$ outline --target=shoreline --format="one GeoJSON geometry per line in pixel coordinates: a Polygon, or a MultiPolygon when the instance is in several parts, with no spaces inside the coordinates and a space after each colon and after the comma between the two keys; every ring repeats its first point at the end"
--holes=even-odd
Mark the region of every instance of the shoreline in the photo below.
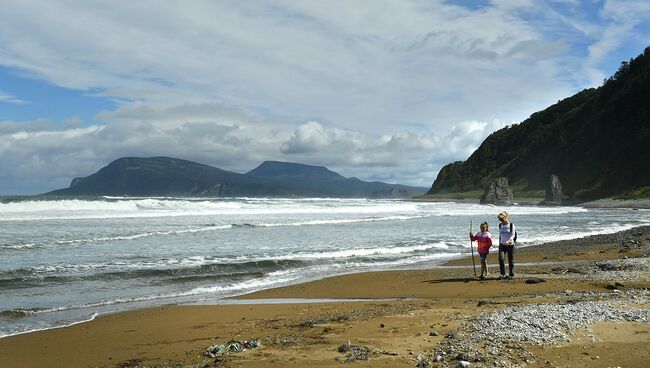
{"type": "MultiPolygon", "coordinates": [[[[610,208],[633,209],[650,209],[650,199],[600,199],[596,200],[584,201],[580,202],[574,201],[569,201],[559,206],[591,208],[610,208]]],[[[405,201],[420,202],[430,202],[434,203],[443,202],[465,203],[476,204],[480,204],[478,198],[464,198],[442,197],[426,197],[422,196],[408,199],[405,201]]],[[[539,203],[544,199],[542,198],[536,199],[526,198],[522,198],[518,201],[515,201],[516,205],[514,206],[533,206],[550,207],[539,203]]]]}
{"type": "MultiPolygon", "coordinates": [[[[483,312],[500,313],[508,306],[525,305],[530,308],[540,302],[560,303],[569,296],[609,296],[616,281],[624,293],[650,288],[650,278],[645,268],[650,251],[650,226],[643,226],[617,233],[548,243],[520,249],[516,256],[518,277],[509,281],[490,280],[482,281],[472,278],[470,257],[443,262],[443,266],[466,266],[461,268],[394,270],[346,274],[272,289],[267,289],[234,297],[235,304],[198,305],[170,305],[100,316],[93,320],[65,327],[0,338],[0,361],[20,367],[75,366],[119,367],[282,366],[293,364],[321,366],[339,366],[338,358],[345,357],[345,353],[339,353],[336,348],[347,341],[396,355],[371,353],[368,366],[413,366],[426,361],[432,366],[445,366],[458,363],[445,357],[435,361],[443,349],[451,349],[448,333],[471,336],[464,321],[481,316],[483,312]],[[245,340],[252,338],[259,340],[262,347],[239,353],[226,353],[214,359],[202,355],[208,346],[233,340],[245,340]],[[281,298],[312,299],[306,303],[238,304],[256,300],[281,298]],[[542,277],[545,282],[530,285],[525,280],[542,277]],[[560,264],[541,264],[556,260],[564,261],[560,264]],[[438,336],[428,336],[434,329],[438,336]],[[485,307],[475,307],[485,301],[485,307]]],[[[650,332],[650,324],[631,321],[637,334],[625,337],[628,348],[610,339],[623,338],[606,329],[599,337],[603,343],[580,342],[599,349],[608,344],[621,350],[612,356],[618,360],[650,358],[629,348],[650,347],[646,334],[650,332]]],[[[562,350],[564,358],[578,365],[585,356],[569,342],[562,350]]],[[[525,350],[526,359],[532,360],[527,354],[553,362],[541,349],[523,344],[514,350],[525,350]]],[[[488,259],[492,273],[496,273],[496,255],[492,251],[488,259]]],[[[602,356],[594,366],[617,365],[602,356]]],[[[534,366],[548,366],[527,363],[518,356],[507,360],[534,366]]],[[[486,353],[472,350],[473,354],[486,353]]]]}

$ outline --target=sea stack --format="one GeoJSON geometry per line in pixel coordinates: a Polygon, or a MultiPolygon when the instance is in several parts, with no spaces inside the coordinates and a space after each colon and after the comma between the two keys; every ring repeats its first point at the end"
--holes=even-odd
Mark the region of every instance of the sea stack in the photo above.
{"type": "Polygon", "coordinates": [[[480,204],[491,204],[498,205],[509,206],[514,204],[513,199],[513,195],[511,190],[509,186],[508,179],[504,177],[499,177],[493,181],[485,191],[480,200],[480,204]]]}
{"type": "Polygon", "coordinates": [[[552,174],[549,179],[546,189],[544,201],[541,202],[542,205],[546,205],[553,206],[561,205],[562,199],[561,200],[562,194],[562,188],[561,183],[558,176],[554,174],[552,174]]]}

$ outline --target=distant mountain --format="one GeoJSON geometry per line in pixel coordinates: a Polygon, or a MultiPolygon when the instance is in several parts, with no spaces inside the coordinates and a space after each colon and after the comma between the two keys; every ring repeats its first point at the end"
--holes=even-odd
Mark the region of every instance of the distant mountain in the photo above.
{"type": "Polygon", "coordinates": [[[383,198],[390,197],[400,198],[411,197],[425,192],[427,189],[394,184],[388,184],[380,182],[367,182],[354,178],[346,178],[322,166],[316,166],[294,163],[271,161],[266,161],[254,169],[249,171],[246,175],[262,179],[269,179],[291,188],[301,188],[317,195],[322,196],[345,197],[379,197],[383,198]]]}
{"type": "Polygon", "coordinates": [[[647,168],[650,161],[650,47],[637,58],[622,63],[620,69],[599,88],[586,89],[543,110],[534,114],[522,123],[499,130],[490,135],[466,161],[450,163],[441,169],[428,194],[449,194],[482,191],[496,178],[503,176],[508,178],[516,195],[541,194],[552,173],[558,175],[565,193],[570,199],[584,200],[615,196],[629,197],[650,196],[650,172],[647,168]]]}
{"type": "Polygon", "coordinates": [[[194,196],[227,197],[236,196],[267,197],[361,197],[402,198],[421,194],[427,189],[380,183],[367,183],[354,178],[348,179],[323,167],[281,162],[267,161],[248,173],[240,174],[185,160],[167,157],[140,158],[128,157],[118,159],[91,175],[86,177],[73,179],[69,188],[56,190],[45,194],[52,195],[174,196],[194,196]]]}
{"type": "Polygon", "coordinates": [[[69,188],[56,190],[48,193],[54,195],[119,195],[142,196],[173,195],[214,196],[261,196],[270,195],[275,196],[298,195],[298,192],[275,183],[266,183],[244,175],[181,159],[165,157],[141,158],[128,157],[118,159],[88,177],[73,179],[69,188]]]}

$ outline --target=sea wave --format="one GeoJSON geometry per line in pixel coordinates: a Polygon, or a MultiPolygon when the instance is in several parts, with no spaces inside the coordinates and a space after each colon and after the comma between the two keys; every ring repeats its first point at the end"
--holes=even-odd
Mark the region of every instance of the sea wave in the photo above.
{"type": "MultiPolygon", "coordinates": [[[[378,216],[355,218],[331,219],[300,221],[271,222],[249,223],[217,224],[208,224],[186,228],[161,231],[154,231],[125,234],[118,234],[110,236],[102,236],[90,238],[64,239],[52,241],[52,245],[64,245],[87,244],[121,241],[127,241],[145,238],[163,236],[178,235],[230,229],[235,228],[264,228],[288,226],[306,226],[347,224],[371,222],[396,221],[404,221],[429,217],[429,215],[421,215],[405,216],[396,215],[382,217],[378,216]]],[[[50,245],[46,244],[26,243],[24,244],[12,244],[0,245],[0,250],[27,250],[40,247],[46,247],[50,245]]]]}
{"type": "Polygon", "coordinates": [[[209,215],[271,215],[344,214],[371,214],[417,212],[419,207],[415,203],[392,201],[378,201],[358,200],[354,201],[326,200],[321,201],[296,199],[288,201],[278,200],[257,200],[241,201],[214,199],[191,200],[183,199],[142,198],[141,199],[93,200],[70,199],[56,200],[37,200],[0,203],[0,212],[3,221],[55,220],[82,219],[106,219],[113,218],[186,216],[209,215]]]}
{"type": "Polygon", "coordinates": [[[432,254],[389,261],[365,262],[352,262],[340,264],[321,265],[280,270],[267,274],[263,277],[241,280],[243,281],[200,286],[185,290],[134,297],[123,297],[86,303],[45,308],[31,308],[25,309],[17,308],[5,311],[0,311],[0,317],[9,318],[21,318],[41,314],[80,309],[88,309],[105,307],[115,305],[169,299],[210,294],[216,294],[222,297],[229,295],[235,295],[256,290],[260,290],[268,287],[285,285],[295,282],[304,281],[306,276],[311,279],[329,275],[333,275],[358,271],[360,269],[385,269],[409,265],[459,256],[463,253],[449,253],[447,254],[432,254]]]}
{"type": "Polygon", "coordinates": [[[16,332],[12,332],[3,334],[0,334],[0,338],[3,338],[13,336],[41,331],[51,330],[53,329],[70,327],[75,325],[92,321],[98,317],[100,313],[93,313],[87,318],[86,318],[68,323],[59,323],[52,326],[47,327],[43,328],[36,328],[21,330],[16,332]]]}
{"type": "Polygon", "coordinates": [[[293,226],[320,225],[328,225],[345,224],[369,222],[394,221],[402,221],[429,217],[429,215],[416,215],[412,216],[397,216],[375,217],[358,218],[338,219],[315,220],[271,223],[250,223],[232,224],[233,227],[270,227],[293,226]]]}
{"type": "Polygon", "coordinates": [[[611,234],[649,224],[650,222],[645,221],[640,223],[632,223],[624,224],[614,223],[610,224],[606,227],[600,227],[589,230],[566,233],[560,233],[541,236],[532,236],[526,235],[518,236],[518,243],[525,245],[536,245],[544,243],[582,238],[592,236],[611,234]]]}
{"type": "Polygon", "coordinates": [[[366,265],[378,258],[384,263],[392,259],[409,257],[409,255],[425,254],[435,249],[443,253],[453,251],[454,246],[444,242],[433,242],[433,243],[339,250],[323,250],[308,252],[294,252],[275,255],[271,254],[245,255],[216,257],[208,256],[195,256],[180,258],[172,258],[135,262],[121,261],[75,264],[62,263],[5,270],[0,270],[0,289],[18,289],[73,282],[104,281],[156,278],[167,281],[180,282],[191,282],[203,279],[222,279],[244,277],[257,277],[279,271],[322,265],[329,267],[338,262],[350,263],[346,260],[357,260],[366,265]]]}
{"type": "Polygon", "coordinates": [[[299,253],[301,252],[274,257],[269,257],[269,259],[287,259],[298,260],[321,259],[337,259],[359,257],[365,257],[375,255],[400,255],[433,249],[448,249],[449,245],[443,242],[435,242],[437,243],[432,243],[409,246],[386,247],[374,248],[362,248],[331,251],[332,250],[323,251],[299,253]]]}
{"type": "Polygon", "coordinates": [[[4,249],[11,250],[23,250],[32,249],[38,246],[34,243],[22,243],[20,244],[4,244],[0,245],[0,250],[6,250],[4,249]]]}

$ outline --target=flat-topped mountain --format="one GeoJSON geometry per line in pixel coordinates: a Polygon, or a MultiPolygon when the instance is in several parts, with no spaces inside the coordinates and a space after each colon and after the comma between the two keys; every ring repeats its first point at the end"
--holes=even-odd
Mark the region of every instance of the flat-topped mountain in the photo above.
{"type": "Polygon", "coordinates": [[[91,175],[86,177],[73,179],[69,188],[56,190],[45,194],[52,195],[103,195],[126,196],[213,196],[224,197],[239,196],[262,197],[362,197],[385,198],[404,198],[424,193],[427,189],[375,182],[366,182],[353,178],[346,178],[324,167],[273,161],[266,161],[256,168],[245,174],[232,172],[186,160],[167,157],[140,158],[127,157],[118,159],[91,175]]]}
{"type": "Polygon", "coordinates": [[[495,178],[506,177],[516,195],[544,197],[544,189],[551,175],[555,173],[561,182],[564,195],[569,199],[584,200],[615,196],[629,197],[650,196],[650,171],[646,169],[650,160],[650,46],[643,54],[632,60],[622,63],[620,69],[599,88],[586,89],[539,112],[519,124],[501,129],[491,134],[467,160],[451,163],[441,169],[428,194],[445,195],[463,193],[482,192],[495,178]]]}
{"type": "Polygon", "coordinates": [[[294,163],[271,161],[265,161],[258,167],[250,171],[246,175],[274,181],[291,188],[302,188],[311,192],[320,194],[324,196],[343,197],[370,197],[393,198],[402,198],[414,196],[419,192],[424,193],[426,189],[417,188],[401,185],[378,182],[367,182],[354,178],[347,178],[322,166],[316,166],[294,163]]]}
{"type": "Polygon", "coordinates": [[[296,163],[273,161],[265,161],[254,169],[245,174],[256,177],[293,180],[306,179],[337,180],[346,179],[345,177],[322,166],[315,166],[296,163]]]}
{"type": "Polygon", "coordinates": [[[295,191],[277,184],[272,184],[261,182],[242,174],[232,172],[186,160],[167,157],[138,158],[134,157],[126,157],[115,160],[92,175],[82,178],[74,178],[69,188],[52,191],[46,194],[61,195],[118,195],[141,196],[176,195],[216,196],[271,195],[275,196],[296,195],[295,191]]]}

